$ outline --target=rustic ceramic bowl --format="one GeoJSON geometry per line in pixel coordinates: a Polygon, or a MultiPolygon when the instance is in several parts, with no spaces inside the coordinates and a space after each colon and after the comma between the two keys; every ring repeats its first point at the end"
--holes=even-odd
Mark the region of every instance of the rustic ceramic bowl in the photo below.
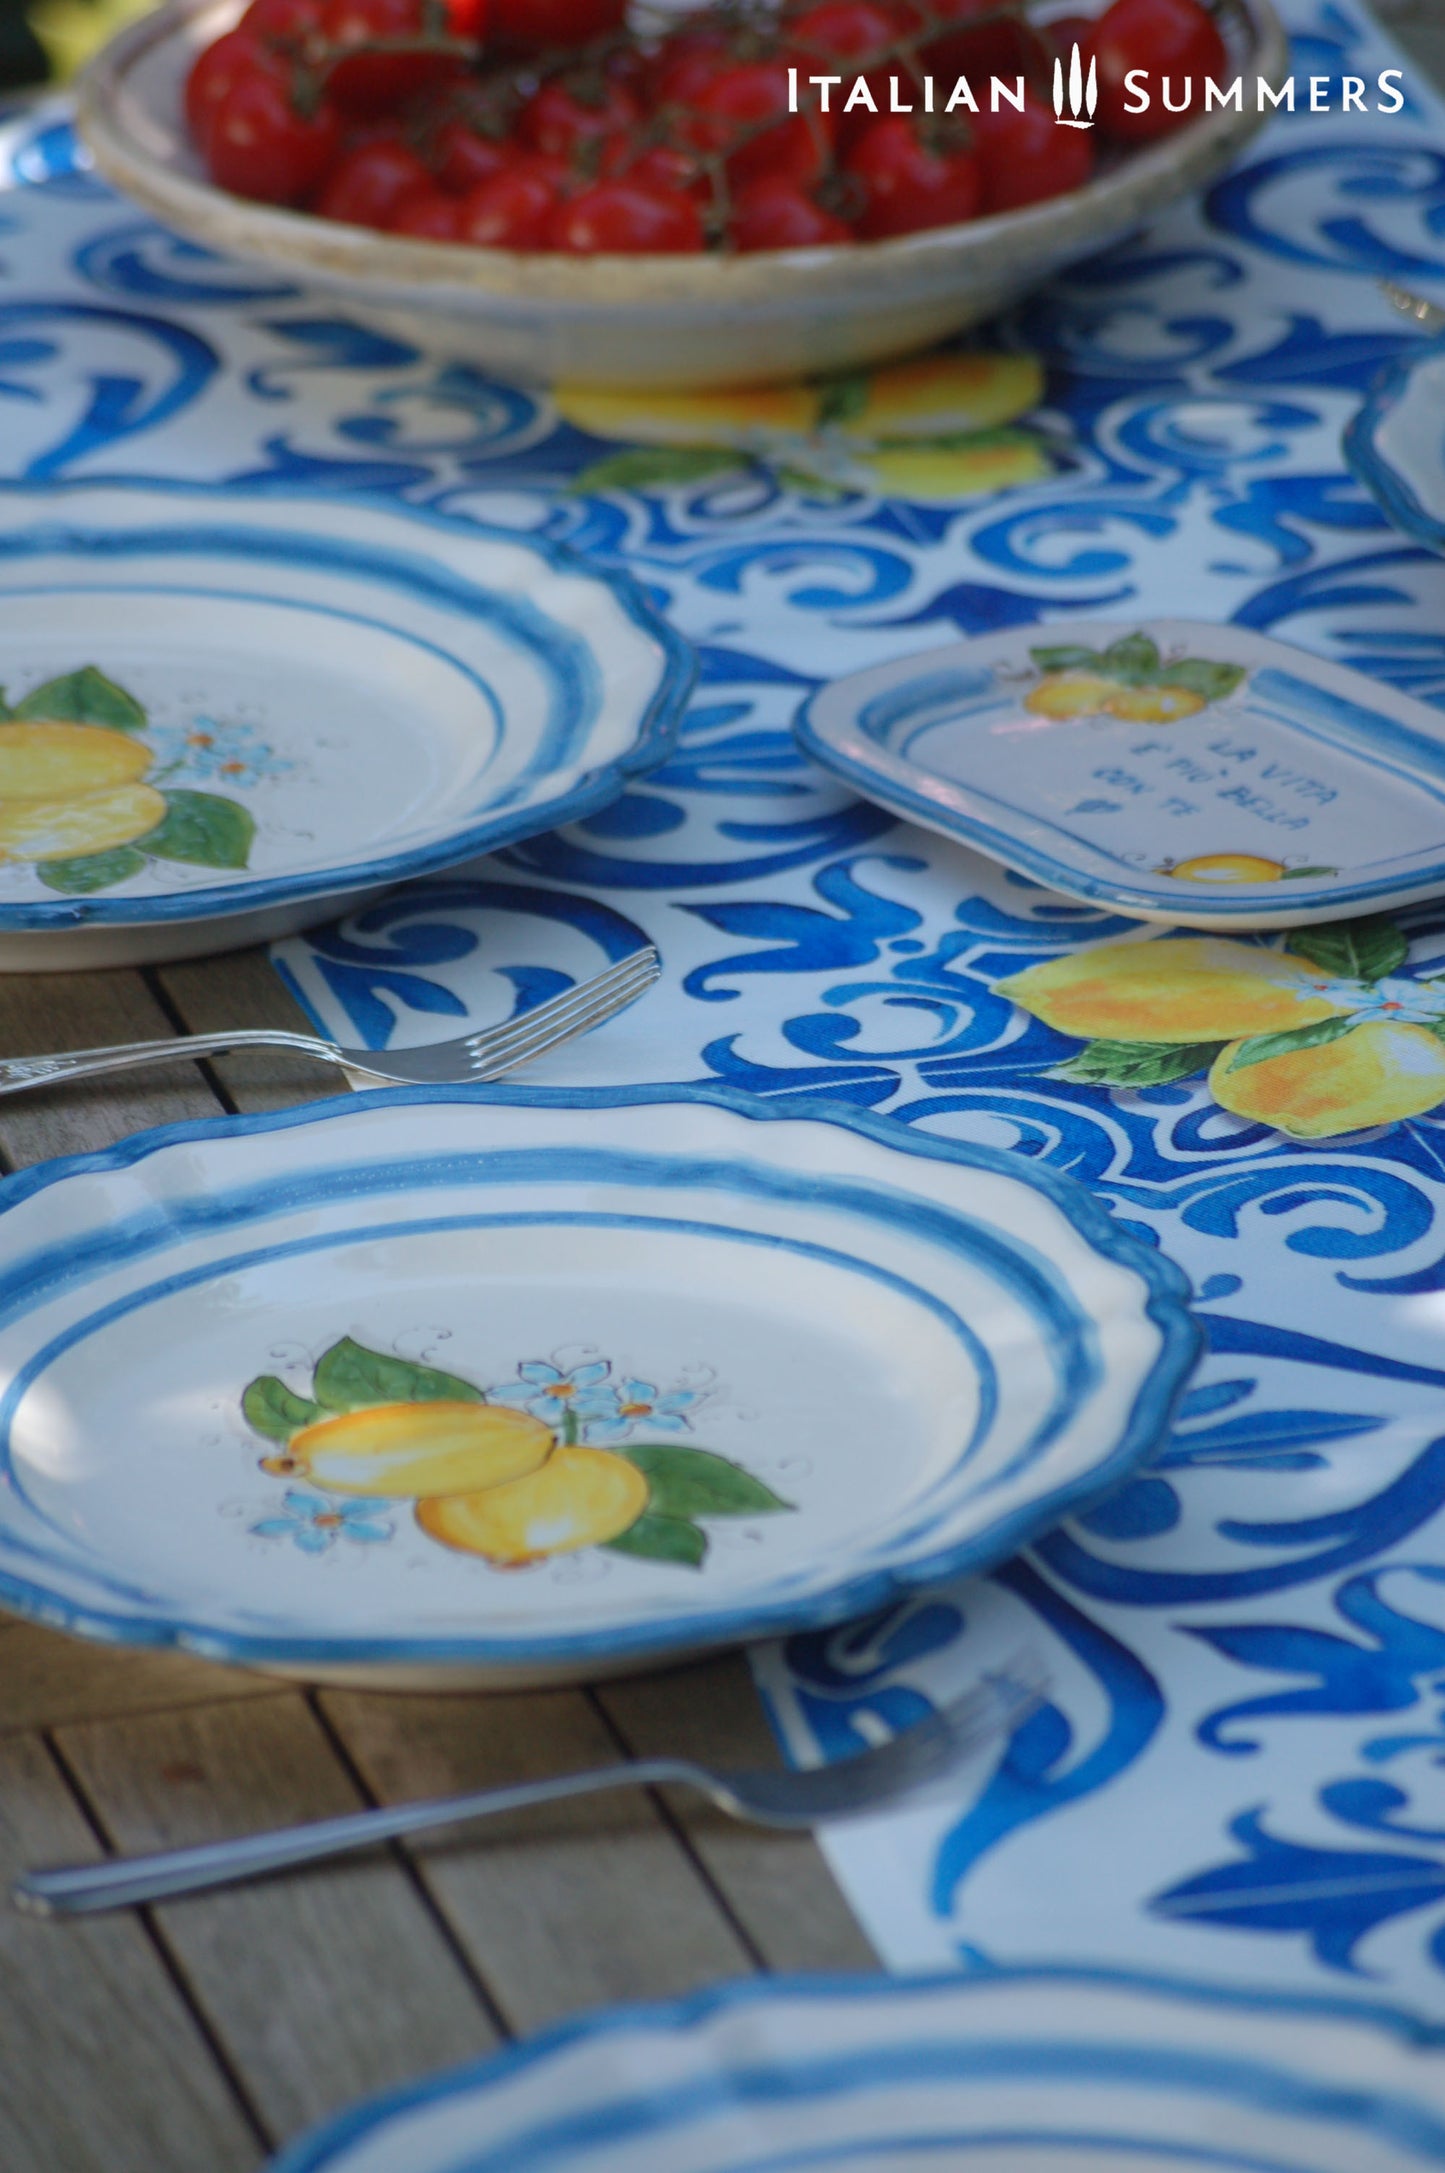
{"type": "MultiPolygon", "coordinates": [[[[79,126],[103,175],[170,227],[214,249],[282,270],[392,331],[463,355],[503,377],[640,387],[738,385],[843,369],[924,346],[986,316],[1070,262],[1087,256],[1222,170],[1263,123],[1255,111],[1217,110],[1103,173],[1083,190],[1021,210],[887,241],[743,255],[575,257],[473,248],[395,237],[233,197],[208,184],[184,126],[180,93],[192,59],[242,13],[240,0],[175,0],[122,31],[93,63],[79,86],[79,126]]],[[[1287,40],[1270,0],[1227,0],[1224,17],[1233,62],[1246,79],[1279,77],[1287,67],[1287,40]]]]}

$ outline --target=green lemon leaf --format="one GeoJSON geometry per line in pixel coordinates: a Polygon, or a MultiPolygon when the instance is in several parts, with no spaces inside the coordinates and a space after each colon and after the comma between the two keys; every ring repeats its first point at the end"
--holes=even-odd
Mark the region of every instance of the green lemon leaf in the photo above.
{"type": "Polygon", "coordinates": [[[1136,1088],[1177,1082],[1208,1069],[1225,1045],[1222,1041],[1200,1044],[1149,1044],[1095,1039],[1069,1061],[1050,1070],[1051,1078],[1118,1088],[1136,1088]]]}
{"type": "Polygon", "coordinates": [[[660,1514],[648,1510],[624,1533],[604,1544],[612,1551],[653,1560],[672,1562],[696,1568],[700,1566],[708,1550],[708,1538],[697,1525],[682,1517],[660,1514]]]}
{"type": "Polygon", "coordinates": [[[1344,921],[1291,931],[1286,949],[1334,976],[1375,982],[1396,972],[1408,960],[1408,941],[1389,917],[1375,916],[1363,919],[1344,921]]]}
{"type": "Polygon", "coordinates": [[[1076,645],[1032,647],[1029,653],[1033,663],[1040,671],[1048,673],[1081,669],[1099,669],[1105,660],[1098,651],[1076,645]]]}
{"type": "Polygon", "coordinates": [[[701,1516],[769,1514],[793,1508],[757,1478],[726,1458],[702,1449],[661,1444],[633,1444],[621,1452],[647,1477],[651,1513],[686,1519],[701,1516]]]}
{"type": "Polygon", "coordinates": [[[1328,1045],[1353,1031],[1364,1020],[1358,1015],[1328,1018],[1300,1028],[1252,1036],[1245,1039],[1227,1068],[1232,1073],[1294,1050],[1299,1050],[1328,1045]]]}
{"type": "Polygon", "coordinates": [[[779,465],[773,472],[778,485],[800,496],[808,497],[816,501],[832,504],[856,495],[852,488],[828,477],[795,465],[779,465]]]}
{"type": "Polygon", "coordinates": [[[572,478],[568,487],[571,494],[584,495],[613,490],[640,489],[657,485],[679,485],[750,466],[747,455],[725,448],[687,447],[658,447],[629,450],[592,463],[572,478]]]}
{"type": "Polygon", "coordinates": [[[137,843],[143,851],[155,857],[191,864],[230,869],[245,869],[256,828],[251,814],[237,802],[218,795],[188,790],[173,790],[164,794],[168,811],[160,824],[137,843]]]}
{"type": "Polygon", "coordinates": [[[127,845],[87,855],[36,864],[36,874],[48,887],[67,894],[82,895],[106,889],[140,872],[147,864],[146,855],[135,847],[127,845]]]}
{"type": "Polygon", "coordinates": [[[1002,428],[993,430],[954,430],[925,435],[909,435],[876,441],[879,452],[918,452],[933,451],[947,453],[979,451],[984,452],[1025,447],[1043,450],[1040,439],[1029,431],[1002,428]]]}
{"type": "Polygon", "coordinates": [[[12,711],[13,718],[24,720],[68,721],[127,731],[142,730],[148,722],[146,712],[132,696],[91,664],[52,679],[31,691],[12,711]]]}
{"type": "Polygon", "coordinates": [[[1247,675],[1243,666],[1202,658],[1186,658],[1159,667],[1157,678],[1161,685],[1181,687],[1196,694],[1208,703],[1221,700],[1236,689],[1247,675]]]}
{"type": "Polygon", "coordinates": [[[1279,879],[1284,881],[1334,876],[1339,872],[1337,868],[1323,865],[1286,868],[1279,879]]]}
{"type": "Polygon", "coordinates": [[[285,1443],[298,1431],[324,1417],[326,1413],[319,1404],[295,1395],[277,1376],[261,1376],[251,1381],[242,1394],[242,1412],[249,1425],[266,1438],[285,1443]]]}
{"type": "Polygon", "coordinates": [[[818,385],[819,403],[818,422],[822,425],[843,425],[857,418],[867,408],[869,397],[869,381],[867,372],[854,371],[825,380],[818,385]]]}
{"type": "Polygon", "coordinates": [[[1135,633],[1124,637],[1110,645],[1103,655],[1103,667],[1108,675],[1133,684],[1151,682],[1160,667],[1160,654],[1156,643],[1144,633],[1135,633]]]}
{"type": "Polygon", "coordinates": [[[443,1401],[485,1402],[483,1392],[467,1381],[433,1367],[370,1350],[348,1337],[330,1347],[317,1363],[312,1390],[319,1404],[336,1413],[385,1403],[443,1401]]]}

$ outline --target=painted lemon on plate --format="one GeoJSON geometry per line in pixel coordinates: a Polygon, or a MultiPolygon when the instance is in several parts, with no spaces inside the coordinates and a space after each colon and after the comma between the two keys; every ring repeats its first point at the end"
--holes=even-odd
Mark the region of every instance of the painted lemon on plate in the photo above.
{"type": "Polygon", "coordinates": [[[434,1538],[453,1549],[477,1554],[500,1566],[520,1566],[552,1555],[610,1542],[629,1530],[648,1508],[650,1490],[644,1473],[625,1457],[595,1447],[558,1445],[540,1468],[507,1484],[458,1498],[426,1500],[417,1506],[417,1523],[434,1538]]]}
{"type": "Polygon", "coordinates": [[[511,1483],[540,1468],[553,1446],[552,1429],[528,1413],[472,1401],[435,1400],[381,1404],[328,1417],[303,1427],[291,1437],[284,1454],[263,1460],[262,1468],[274,1475],[306,1478],[328,1491],[367,1496],[427,1497],[466,1494],[511,1483]]]}
{"type": "Polygon", "coordinates": [[[124,732],[90,724],[40,719],[0,722],[0,859],[35,862],[107,851],[127,845],[155,830],[167,815],[164,795],[143,781],[153,759],[149,748],[124,732]]]}

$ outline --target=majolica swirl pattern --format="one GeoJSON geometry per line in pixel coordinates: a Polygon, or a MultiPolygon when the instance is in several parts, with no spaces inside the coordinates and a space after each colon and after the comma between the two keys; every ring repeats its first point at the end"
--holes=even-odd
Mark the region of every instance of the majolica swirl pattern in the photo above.
{"type": "MultiPolygon", "coordinates": [[[[1051,1697],[953,1803],[829,1843],[836,1868],[886,1956],[897,1965],[1107,1964],[1445,2007],[1445,1517],[1445,1075],[1435,1054],[1445,903],[1338,926],[1341,951],[1235,938],[1186,1001],[1170,976],[1155,1069],[1120,1077],[1100,1045],[1134,1045],[1125,951],[1092,983],[1079,953],[1138,934],[849,797],[797,758],[790,723],[822,680],[955,638],[1090,614],[1135,625],[1175,615],[1263,630],[1445,707],[1445,561],[1398,533],[1346,468],[1340,438],[1377,374],[1418,340],[1374,288],[1445,275],[1445,113],[1413,76],[1403,115],[1285,115],[1210,196],[1041,292],[966,353],[792,396],[631,408],[501,387],[163,235],[80,173],[61,117],[17,123],[1,212],[0,403],[11,479],[148,476],[375,493],[565,542],[637,577],[700,651],[703,672],[673,760],[605,812],[454,876],[429,879],[281,959],[312,1011],[353,1040],[422,1040],[545,994],[652,937],[668,982],[629,1018],[537,1070],[539,1082],[718,1081],[773,1098],[826,1093],[928,1133],[1000,1146],[1070,1172],[1189,1274],[1212,1347],[1156,1466],[992,1577],[913,1598],[850,1630],[797,1638],[759,1663],[779,1721],[800,1756],[856,1748],[877,1718],[900,1724],[1027,1639],[1049,1656],[1051,1697]],[[1216,1070],[1235,1042],[1307,1026],[1320,1033],[1248,1066],[1216,1070]]],[[[1394,58],[1355,0],[1290,0],[1297,78],[1371,77],[1394,58]]]]}

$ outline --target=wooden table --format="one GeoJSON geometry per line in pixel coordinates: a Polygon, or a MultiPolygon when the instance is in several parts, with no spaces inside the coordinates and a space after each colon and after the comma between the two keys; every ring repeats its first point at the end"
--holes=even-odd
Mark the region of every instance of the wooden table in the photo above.
{"type": "MultiPolygon", "coordinates": [[[[484,2052],[505,2038],[605,2002],[670,1995],[753,1971],[875,1968],[874,1958],[811,1840],[743,1829],[696,1805],[638,1794],[604,1798],[258,1886],[121,1916],[47,1926],[0,1906],[0,2169],[31,2173],[250,2173],[281,2140],[359,2096],[484,2052]]],[[[776,1757],[741,1657],[584,1689],[499,1696],[402,1696],[301,1689],[169,1654],[106,1649],[0,1617],[0,1882],[31,1863],[130,1851],[671,1749],[717,1760],[770,1764],[776,1757]]],[[[248,1023],[306,1025],[260,952],[161,970],[0,979],[0,1049],[16,1054],[248,1023]]],[[[8,1169],[109,1144],[146,1126],[233,1111],[265,1111],[334,1093],[337,1076],[280,1052],[258,1052],[0,1103],[0,1150],[8,1169]]]]}

